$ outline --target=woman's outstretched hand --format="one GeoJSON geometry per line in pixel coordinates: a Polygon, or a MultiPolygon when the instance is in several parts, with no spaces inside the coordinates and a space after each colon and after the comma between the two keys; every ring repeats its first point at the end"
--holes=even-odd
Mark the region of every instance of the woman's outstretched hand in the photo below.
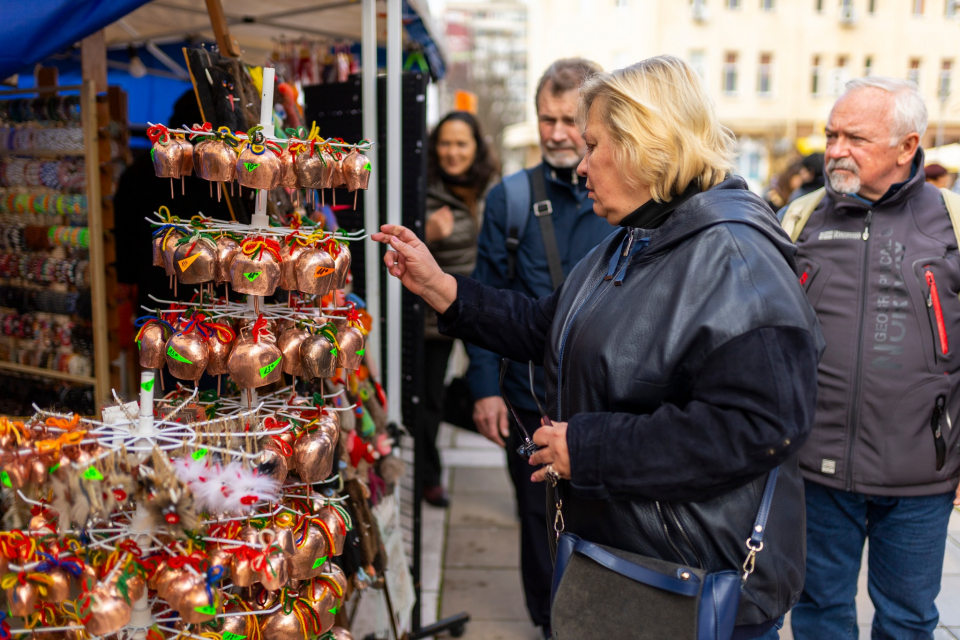
{"type": "Polygon", "coordinates": [[[420,296],[439,313],[444,313],[455,300],[457,295],[457,286],[456,279],[442,271],[433,256],[426,247],[412,231],[400,225],[382,225],[380,232],[371,235],[371,239],[384,244],[393,249],[385,254],[384,261],[390,274],[398,278],[405,287],[413,293],[420,296]]]}

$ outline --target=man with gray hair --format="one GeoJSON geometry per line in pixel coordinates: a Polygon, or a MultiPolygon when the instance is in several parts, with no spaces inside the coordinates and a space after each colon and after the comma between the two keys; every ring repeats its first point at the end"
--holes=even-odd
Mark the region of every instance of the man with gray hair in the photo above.
{"type": "Polygon", "coordinates": [[[921,138],[927,126],[927,111],[914,83],[890,78],[868,77],[851,81],[833,107],[826,126],[825,188],[796,200],[783,214],[783,226],[798,246],[799,279],[817,313],[827,345],[819,366],[817,410],[813,430],[800,455],[806,490],[807,563],[805,588],[791,616],[796,640],[856,639],[859,635],[855,597],[865,541],[869,538],[868,592],[875,607],[872,638],[932,638],[939,616],[934,600],[939,592],[951,504],[959,504],[960,436],[960,254],[948,207],[960,217],[960,204],[925,181],[921,138]]]}

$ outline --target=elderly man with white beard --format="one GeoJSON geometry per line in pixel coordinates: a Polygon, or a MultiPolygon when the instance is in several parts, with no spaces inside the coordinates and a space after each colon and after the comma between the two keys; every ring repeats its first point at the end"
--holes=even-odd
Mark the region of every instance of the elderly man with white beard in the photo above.
{"type": "Polygon", "coordinates": [[[796,640],[853,639],[859,637],[855,599],[864,543],[869,538],[868,592],[875,606],[872,638],[931,639],[939,617],[934,601],[939,591],[951,504],[959,504],[960,418],[960,254],[948,207],[960,214],[956,197],[925,183],[920,140],[927,126],[927,111],[914,83],[884,77],[867,77],[850,82],[830,113],[826,129],[826,187],[795,201],[782,214],[783,226],[798,246],[799,279],[817,313],[827,345],[818,369],[818,405],[812,434],[802,450],[800,463],[806,486],[807,562],[805,589],[791,616],[796,640]]]}

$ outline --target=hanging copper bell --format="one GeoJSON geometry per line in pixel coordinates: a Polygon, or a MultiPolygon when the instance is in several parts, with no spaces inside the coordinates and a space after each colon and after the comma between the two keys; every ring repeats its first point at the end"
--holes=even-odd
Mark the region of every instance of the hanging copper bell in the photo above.
{"type": "Polygon", "coordinates": [[[299,377],[303,377],[303,371],[300,353],[300,347],[303,341],[310,337],[310,333],[303,329],[295,327],[292,327],[281,333],[277,345],[283,355],[282,367],[284,373],[299,377]]]}
{"type": "Polygon", "coordinates": [[[348,327],[338,334],[338,340],[340,347],[338,354],[338,366],[345,369],[352,370],[358,370],[362,364],[365,351],[365,336],[360,330],[354,327],[348,327]]]}
{"type": "Polygon", "coordinates": [[[233,238],[223,235],[216,240],[217,252],[217,260],[214,279],[217,284],[231,281],[230,270],[234,259],[240,250],[240,245],[233,238]]]}
{"type": "Polygon", "coordinates": [[[206,367],[206,373],[212,376],[225,374],[229,373],[227,363],[233,348],[235,341],[222,342],[215,334],[207,340],[208,355],[208,359],[206,367]]]}
{"type": "Polygon", "coordinates": [[[324,169],[324,165],[320,155],[316,153],[311,153],[308,149],[300,152],[296,157],[295,164],[297,176],[300,184],[303,188],[314,189],[322,188],[322,182],[324,169]]]}
{"type": "Polygon", "coordinates": [[[355,149],[344,159],[342,164],[347,188],[351,192],[361,189],[367,190],[371,173],[371,167],[369,159],[355,149]]]}
{"type": "Polygon", "coordinates": [[[348,274],[351,266],[352,256],[349,247],[346,243],[340,243],[340,251],[335,260],[336,272],[336,280],[333,287],[337,289],[342,289],[346,286],[348,274]]]}
{"type": "Polygon", "coordinates": [[[246,144],[237,159],[236,166],[237,180],[243,186],[254,189],[273,189],[279,185],[281,174],[281,161],[279,157],[264,145],[254,144],[246,144]]]}
{"type": "Polygon", "coordinates": [[[198,284],[213,281],[216,275],[217,261],[217,249],[215,243],[211,240],[201,237],[194,241],[190,240],[178,245],[175,251],[173,262],[178,280],[184,284],[198,284]]]}
{"type": "Polygon", "coordinates": [[[328,338],[321,334],[315,334],[304,340],[300,347],[300,358],[304,377],[308,379],[329,378],[335,374],[337,362],[336,345],[328,338]]]}
{"type": "Polygon", "coordinates": [[[256,341],[251,337],[245,337],[238,339],[236,344],[228,359],[228,368],[231,376],[241,389],[257,388],[280,380],[282,375],[282,352],[276,347],[274,334],[262,333],[256,341]]]}
{"type": "Polygon", "coordinates": [[[147,324],[143,331],[139,345],[139,361],[141,366],[145,368],[158,369],[162,369],[166,363],[166,342],[165,331],[162,324],[154,321],[147,324]]]}
{"type": "Polygon", "coordinates": [[[321,248],[317,247],[304,251],[299,257],[295,266],[297,290],[309,294],[322,296],[327,294],[334,287],[337,277],[335,260],[328,252],[321,248]]]}
{"type": "Polygon", "coordinates": [[[282,246],[280,251],[281,261],[281,273],[279,287],[284,290],[290,291],[297,290],[298,285],[297,274],[297,263],[300,256],[307,250],[306,246],[295,240],[289,243],[285,242],[282,246]]]}
{"type": "Polygon", "coordinates": [[[151,156],[156,176],[160,178],[180,178],[183,159],[184,150],[177,142],[162,138],[153,143],[151,150],[151,156]]]}
{"type": "Polygon", "coordinates": [[[242,293],[251,295],[268,296],[273,294],[279,284],[280,276],[280,264],[275,256],[271,252],[264,250],[259,252],[258,259],[240,252],[234,258],[230,272],[231,278],[230,282],[233,290],[242,293]]]}
{"type": "Polygon", "coordinates": [[[203,339],[194,330],[187,334],[177,333],[167,341],[165,355],[167,367],[171,375],[182,380],[198,380],[205,370],[209,356],[207,346],[203,339]]]}

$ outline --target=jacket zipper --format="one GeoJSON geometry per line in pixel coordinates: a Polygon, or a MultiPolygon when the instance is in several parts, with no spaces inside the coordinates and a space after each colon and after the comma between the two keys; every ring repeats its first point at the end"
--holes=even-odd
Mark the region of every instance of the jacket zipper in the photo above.
{"type": "MultiPolygon", "coordinates": [[[[557,377],[557,408],[556,421],[562,421],[561,401],[562,395],[562,368],[563,356],[566,342],[570,332],[580,311],[586,304],[594,299],[599,289],[603,283],[609,280],[613,280],[626,265],[626,260],[621,264],[619,264],[612,278],[608,278],[605,274],[590,293],[579,305],[570,319],[564,332],[561,338],[558,354],[557,377]]],[[[623,252],[623,256],[628,256],[634,240],[634,230],[628,232],[628,238],[627,245],[623,252]]]]}
{"type": "Polygon", "coordinates": [[[806,269],[802,274],[799,279],[800,286],[804,286],[808,280],[809,276],[809,269],[806,269]]]}
{"type": "Polygon", "coordinates": [[[930,425],[933,432],[936,457],[936,470],[941,471],[945,463],[946,449],[946,445],[943,438],[941,425],[943,417],[946,412],[945,401],[945,396],[941,394],[936,398],[936,402],[931,419],[930,425]]]}
{"type": "Polygon", "coordinates": [[[942,353],[945,357],[949,350],[948,339],[940,300],[934,274],[929,269],[925,271],[924,275],[929,288],[929,295],[927,299],[927,307],[933,309],[936,321],[936,326],[939,337],[939,345],[942,353]]]}
{"type": "Polygon", "coordinates": [[[679,518],[679,517],[672,505],[666,504],[665,506],[670,513],[674,522],[688,546],[693,552],[697,559],[698,567],[704,569],[703,562],[698,550],[689,537],[679,518]]]}
{"type": "MultiPolygon", "coordinates": [[[[848,492],[853,490],[853,478],[852,467],[857,434],[858,433],[859,407],[861,380],[861,366],[864,319],[858,323],[858,335],[856,344],[855,371],[855,379],[851,421],[852,436],[850,439],[845,464],[845,488],[848,492]]],[[[865,243],[862,265],[862,271],[861,294],[858,301],[858,318],[863,318],[864,303],[869,282],[869,260],[870,256],[869,249],[870,228],[874,211],[870,209],[867,213],[861,238],[865,243]]]]}
{"type": "Polygon", "coordinates": [[[670,535],[668,527],[659,501],[655,501],[655,505],[657,510],[661,525],[663,529],[667,541],[683,564],[688,565],[690,564],[673,541],[670,535]]]}

